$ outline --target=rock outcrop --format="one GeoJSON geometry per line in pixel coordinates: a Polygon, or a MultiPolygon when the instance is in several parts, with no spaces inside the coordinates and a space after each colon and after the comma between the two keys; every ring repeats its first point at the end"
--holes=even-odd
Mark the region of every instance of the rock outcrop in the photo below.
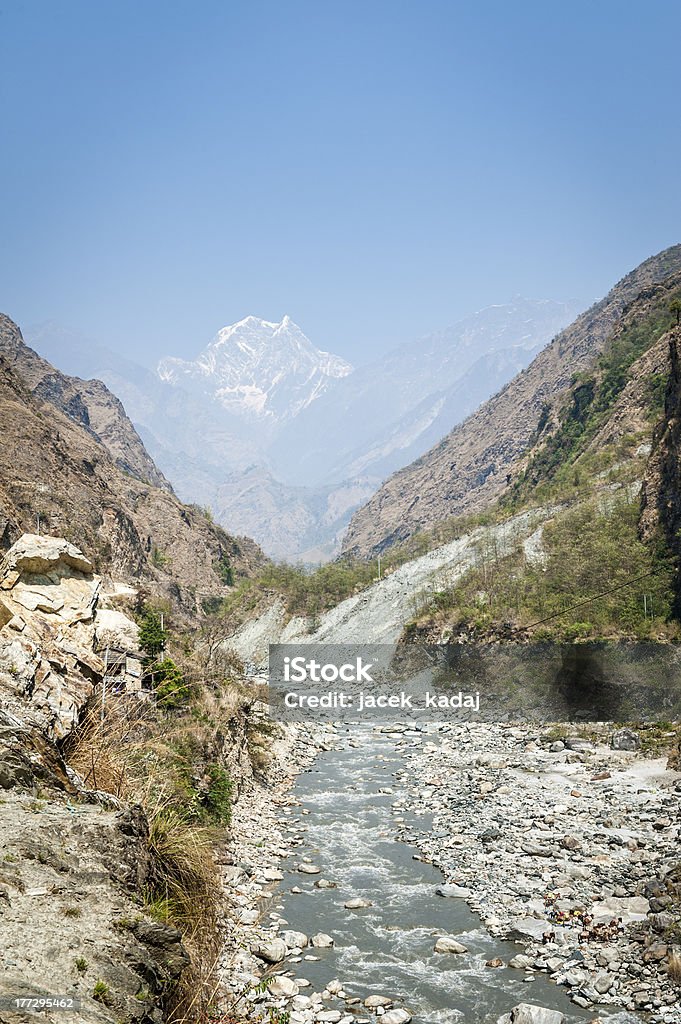
{"type": "Polygon", "coordinates": [[[90,562],[78,548],[63,539],[24,534],[0,562],[0,691],[3,709],[28,728],[37,729],[49,739],[61,739],[73,729],[82,710],[106,674],[116,681],[117,690],[139,693],[142,676],[137,625],[126,614],[112,607],[90,562]]]}

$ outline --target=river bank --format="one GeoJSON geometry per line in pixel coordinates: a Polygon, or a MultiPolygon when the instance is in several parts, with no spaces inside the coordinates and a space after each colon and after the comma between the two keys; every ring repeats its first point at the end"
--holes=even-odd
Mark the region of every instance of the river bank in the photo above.
{"type": "Polygon", "coordinates": [[[666,770],[666,758],[649,759],[634,751],[616,750],[607,745],[607,730],[589,740],[583,736],[541,737],[535,729],[486,726],[443,726],[436,738],[405,736],[400,742],[407,762],[399,774],[409,795],[397,809],[432,814],[431,829],[402,829],[402,838],[416,841],[426,856],[441,868],[451,886],[447,891],[479,913],[490,933],[522,941],[526,949],[512,964],[532,978],[543,972],[568,989],[573,1003],[586,1009],[618,1005],[647,1014],[649,1021],[674,1022],[681,1020],[679,979],[674,983],[667,972],[680,946],[678,896],[681,773],[666,770]],[[584,926],[580,913],[594,918],[584,926]]]}

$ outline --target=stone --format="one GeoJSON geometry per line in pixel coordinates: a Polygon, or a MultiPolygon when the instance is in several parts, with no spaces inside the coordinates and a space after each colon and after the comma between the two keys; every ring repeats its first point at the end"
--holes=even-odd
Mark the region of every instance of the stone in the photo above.
{"type": "Polygon", "coordinates": [[[282,975],[277,975],[268,982],[267,986],[269,994],[274,998],[282,998],[291,999],[299,994],[299,986],[292,979],[282,975]]]}
{"type": "Polygon", "coordinates": [[[301,873],[313,875],[320,874],[322,870],[317,866],[303,862],[298,865],[297,870],[301,873]]]}
{"type": "Polygon", "coordinates": [[[550,753],[555,753],[562,752],[565,748],[565,744],[560,740],[556,740],[550,744],[549,749],[550,753]]]}
{"type": "Polygon", "coordinates": [[[471,895],[471,889],[452,883],[448,883],[438,886],[435,890],[436,895],[446,898],[455,898],[468,899],[471,895]]]}
{"type": "Polygon", "coordinates": [[[531,962],[530,957],[523,953],[519,953],[508,962],[508,966],[512,968],[524,970],[528,968],[531,962]]]}
{"type": "Polygon", "coordinates": [[[354,910],[367,908],[373,906],[372,901],[360,898],[354,898],[344,902],[344,908],[350,910],[354,910]]]}
{"type": "Polygon", "coordinates": [[[614,732],[611,739],[611,748],[615,750],[634,751],[638,749],[640,745],[640,739],[639,734],[629,728],[626,727],[614,732]]]}
{"type": "Polygon", "coordinates": [[[312,947],[321,948],[331,948],[334,944],[334,939],[329,935],[325,933],[318,933],[311,937],[309,941],[312,947]]]}
{"type": "Polygon", "coordinates": [[[22,573],[43,575],[58,568],[60,562],[71,569],[87,575],[92,574],[95,567],[78,548],[64,539],[32,534],[24,534],[6,554],[3,565],[10,569],[18,570],[22,573]]]}
{"type": "Polygon", "coordinates": [[[551,850],[547,847],[539,843],[527,840],[521,843],[521,849],[526,855],[545,857],[550,857],[552,854],[551,850]]]}
{"type": "Polygon", "coordinates": [[[467,947],[450,936],[442,936],[437,939],[433,950],[438,953],[442,953],[463,954],[468,952],[467,947]]]}
{"type": "Polygon", "coordinates": [[[367,997],[364,1001],[364,1005],[367,1009],[374,1010],[381,1008],[387,1007],[392,1005],[393,1001],[391,998],[374,994],[367,997]]]}
{"type": "Polygon", "coordinates": [[[592,914],[596,922],[604,920],[608,921],[622,917],[624,924],[645,919],[650,910],[650,905],[648,900],[641,896],[622,898],[612,896],[604,900],[594,903],[592,907],[592,914]]]}
{"type": "Polygon", "coordinates": [[[521,1003],[512,1009],[510,1015],[511,1024],[564,1024],[565,1018],[561,1012],[553,1010],[533,1004],[521,1003]]]}
{"type": "Polygon", "coordinates": [[[264,941],[255,947],[254,951],[255,955],[269,963],[277,963],[283,960],[287,953],[287,948],[283,939],[279,938],[264,941]]]}
{"type": "Polygon", "coordinates": [[[281,937],[285,943],[288,949],[302,949],[308,946],[308,938],[306,934],[295,930],[286,930],[281,933],[281,937]]]}
{"type": "Polygon", "coordinates": [[[564,743],[566,748],[571,751],[577,752],[590,751],[594,749],[593,744],[587,740],[581,737],[572,736],[565,739],[564,743]]]}
{"type": "Polygon", "coordinates": [[[396,1008],[389,1011],[380,1017],[382,1024],[409,1024],[412,1020],[412,1016],[408,1011],[403,1008],[396,1008]]]}

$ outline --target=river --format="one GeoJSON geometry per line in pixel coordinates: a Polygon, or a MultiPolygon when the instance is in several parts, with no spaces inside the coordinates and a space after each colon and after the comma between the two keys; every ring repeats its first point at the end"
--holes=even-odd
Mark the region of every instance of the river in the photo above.
{"type": "MultiPolygon", "coordinates": [[[[293,976],[310,980],[312,992],[338,978],[348,996],[364,999],[371,994],[390,997],[412,1013],[415,1024],[490,1024],[521,1001],[560,1010],[569,1022],[594,1020],[596,1014],[573,1005],[564,991],[539,972],[528,982],[524,970],[485,967],[486,961],[498,958],[506,962],[523,949],[520,945],[492,937],[464,901],[435,895],[444,878],[437,868],[418,859],[417,849],[397,839],[398,829],[427,826],[427,818],[412,818],[399,807],[403,794],[393,774],[403,768],[403,761],[391,737],[368,730],[354,730],[342,748],[321,753],[311,769],[301,775],[293,792],[300,804],[283,811],[290,840],[297,845],[286,863],[278,898],[269,910],[282,916],[288,927],[311,935],[321,931],[332,935],[336,945],[330,949],[307,949],[299,963],[291,964],[293,976]],[[449,934],[468,947],[465,954],[434,953],[436,937],[449,934]],[[342,905],[354,897],[372,901],[371,907],[353,912],[342,905]],[[322,869],[315,877],[299,872],[296,865],[307,860],[322,869]],[[313,883],[321,878],[336,883],[337,888],[320,888],[313,883]]],[[[642,1017],[601,1007],[598,1015],[609,1023],[641,1021],[642,1017]]],[[[360,1019],[369,1019],[365,1009],[354,1007],[360,1019]]]]}

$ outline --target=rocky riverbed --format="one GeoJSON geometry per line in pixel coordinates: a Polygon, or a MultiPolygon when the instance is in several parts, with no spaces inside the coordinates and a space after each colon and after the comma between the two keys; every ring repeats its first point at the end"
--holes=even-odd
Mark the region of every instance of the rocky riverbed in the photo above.
{"type": "MultiPolygon", "coordinates": [[[[681,815],[681,773],[666,769],[666,758],[645,758],[634,750],[612,749],[612,738],[604,728],[599,736],[567,735],[562,738],[530,728],[469,725],[443,726],[436,737],[404,735],[400,742],[407,760],[401,774],[409,796],[396,809],[428,810],[433,826],[426,831],[403,829],[403,838],[417,841],[424,854],[443,870],[448,883],[442,891],[447,897],[463,899],[482,917],[490,933],[520,941],[526,948],[510,962],[530,980],[542,971],[567,988],[574,1005],[596,1009],[616,1005],[644,1013],[649,1021],[680,1022],[681,978],[672,979],[681,951],[681,815]],[[584,926],[582,914],[594,919],[584,926]]],[[[635,746],[637,740],[622,733],[614,741],[619,746],[635,746]]]]}
{"type": "Polygon", "coordinates": [[[665,763],[575,737],[543,739],[526,729],[448,726],[421,732],[398,727],[381,737],[395,756],[376,755],[373,740],[361,751],[361,738],[328,730],[324,738],[298,735],[288,745],[268,788],[260,786],[237,808],[232,851],[224,871],[232,905],[229,948],[221,968],[242,1019],[351,1024],[380,1017],[384,1024],[457,1020],[543,1024],[582,1020],[679,1022],[678,991],[667,973],[674,956],[675,858],[678,854],[679,773],[667,772],[665,763]],[[336,800],[325,774],[302,789],[314,797],[301,806],[288,789],[296,772],[309,768],[318,750],[342,746],[348,755],[348,796],[357,800],[336,814],[336,800]],[[412,855],[441,867],[445,881],[423,863],[421,877],[395,857],[396,837],[419,847],[412,855]],[[573,914],[592,913],[595,925],[621,917],[620,931],[586,935],[573,914]],[[386,787],[375,789],[375,767],[358,776],[356,769],[370,755],[384,761],[386,787]],[[358,838],[388,821],[392,830],[375,836],[376,846],[358,850],[358,838]],[[343,818],[355,806],[364,819],[353,839],[343,818]],[[434,1016],[415,1011],[441,997],[443,1010],[434,1016]],[[414,976],[420,991],[409,998],[414,976]]]}
{"type": "MultiPolygon", "coordinates": [[[[248,1016],[255,1001],[261,1004],[268,991],[262,980],[270,974],[269,966],[282,961],[295,946],[286,946],[276,915],[270,916],[269,907],[283,877],[280,862],[290,854],[295,843],[286,832],[284,809],[298,803],[289,792],[298,775],[310,765],[319,752],[328,749],[338,741],[333,728],[322,728],[311,731],[288,728],[273,742],[270,751],[272,759],[262,780],[254,780],[235,806],[229,848],[223,856],[223,875],[228,911],[223,923],[225,944],[219,968],[219,974],[227,1005],[244,1017],[248,1016]]],[[[274,1002],[278,997],[278,988],[287,989],[284,978],[269,992],[274,1002]]]]}

